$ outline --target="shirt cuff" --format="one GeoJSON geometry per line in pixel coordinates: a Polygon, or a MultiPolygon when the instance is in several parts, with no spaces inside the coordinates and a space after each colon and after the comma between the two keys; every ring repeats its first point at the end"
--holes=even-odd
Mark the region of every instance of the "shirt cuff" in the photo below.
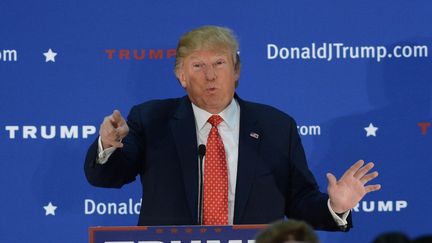
{"type": "Polygon", "coordinates": [[[98,158],[96,159],[96,163],[101,165],[106,163],[111,155],[116,149],[116,147],[111,147],[104,150],[102,144],[101,138],[99,135],[98,142],[98,158]]]}
{"type": "Polygon", "coordinates": [[[330,205],[330,200],[329,198],[327,204],[330,212],[333,218],[339,227],[340,226],[346,226],[348,224],[346,219],[347,219],[348,215],[349,217],[350,210],[340,215],[340,216],[334,212],[330,205]]]}

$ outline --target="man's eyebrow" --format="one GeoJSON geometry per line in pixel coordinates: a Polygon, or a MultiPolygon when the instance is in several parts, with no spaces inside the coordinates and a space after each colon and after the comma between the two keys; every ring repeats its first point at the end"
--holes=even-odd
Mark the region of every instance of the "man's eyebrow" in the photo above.
{"type": "MultiPolygon", "coordinates": [[[[212,57],[210,58],[223,58],[227,57],[224,55],[227,53],[219,53],[221,54],[216,54],[212,57]]],[[[202,59],[201,57],[193,55],[190,55],[190,59],[192,60],[192,59],[196,60],[197,59],[202,59]]]]}
{"type": "MultiPolygon", "coordinates": [[[[218,52],[214,54],[214,57],[224,57],[224,56],[229,54],[229,53],[222,51],[220,52],[218,52]]],[[[202,57],[200,57],[195,54],[190,54],[189,56],[192,60],[192,58],[196,59],[200,59],[202,57]]]]}
{"type": "Polygon", "coordinates": [[[190,58],[191,59],[202,59],[200,57],[191,55],[190,58]]]}

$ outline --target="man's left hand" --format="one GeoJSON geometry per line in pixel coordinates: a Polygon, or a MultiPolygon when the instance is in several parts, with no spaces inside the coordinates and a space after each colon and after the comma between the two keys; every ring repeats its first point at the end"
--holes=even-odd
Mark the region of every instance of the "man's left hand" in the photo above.
{"type": "Polygon", "coordinates": [[[365,186],[366,183],[378,176],[378,172],[367,173],[375,166],[372,162],[369,163],[364,166],[364,160],[359,160],[346,171],[342,177],[338,181],[333,174],[327,172],[328,186],[327,190],[330,198],[330,205],[333,210],[337,213],[342,213],[346,212],[356,206],[359,201],[369,192],[380,190],[381,186],[380,184],[370,185],[365,186]]]}

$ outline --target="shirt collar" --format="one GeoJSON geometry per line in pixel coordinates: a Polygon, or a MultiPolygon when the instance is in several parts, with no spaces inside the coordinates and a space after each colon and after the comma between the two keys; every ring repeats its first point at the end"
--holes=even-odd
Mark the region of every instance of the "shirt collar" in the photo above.
{"type": "MultiPolygon", "coordinates": [[[[217,115],[220,115],[225,123],[227,124],[228,128],[232,129],[235,128],[237,119],[236,118],[236,114],[238,114],[239,110],[239,106],[236,100],[236,99],[233,98],[230,104],[221,112],[217,115]]],[[[200,108],[193,103],[191,102],[198,130],[201,130],[206,124],[208,120],[212,114],[200,108]]]]}

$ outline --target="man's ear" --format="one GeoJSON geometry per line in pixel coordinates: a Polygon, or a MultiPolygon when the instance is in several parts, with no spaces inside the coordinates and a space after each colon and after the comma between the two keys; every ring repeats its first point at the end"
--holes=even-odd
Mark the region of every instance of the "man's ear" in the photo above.
{"type": "Polygon", "coordinates": [[[179,69],[176,71],[176,75],[178,80],[183,88],[186,88],[187,84],[185,75],[183,70],[179,69]]]}
{"type": "Polygon", "coordinates": [[[238,81],[240,77],[240,70],[241,69],[237,68],[235,70],[235,80],[238,81]]]}
{"type": "Polygon", "coordinates": [[[240,66],[241,68],[240,57],[238,53],[236,55],[236,62],[234,66],[235,78],[236,81],[238,81],[240,77],[240,66]]]}

